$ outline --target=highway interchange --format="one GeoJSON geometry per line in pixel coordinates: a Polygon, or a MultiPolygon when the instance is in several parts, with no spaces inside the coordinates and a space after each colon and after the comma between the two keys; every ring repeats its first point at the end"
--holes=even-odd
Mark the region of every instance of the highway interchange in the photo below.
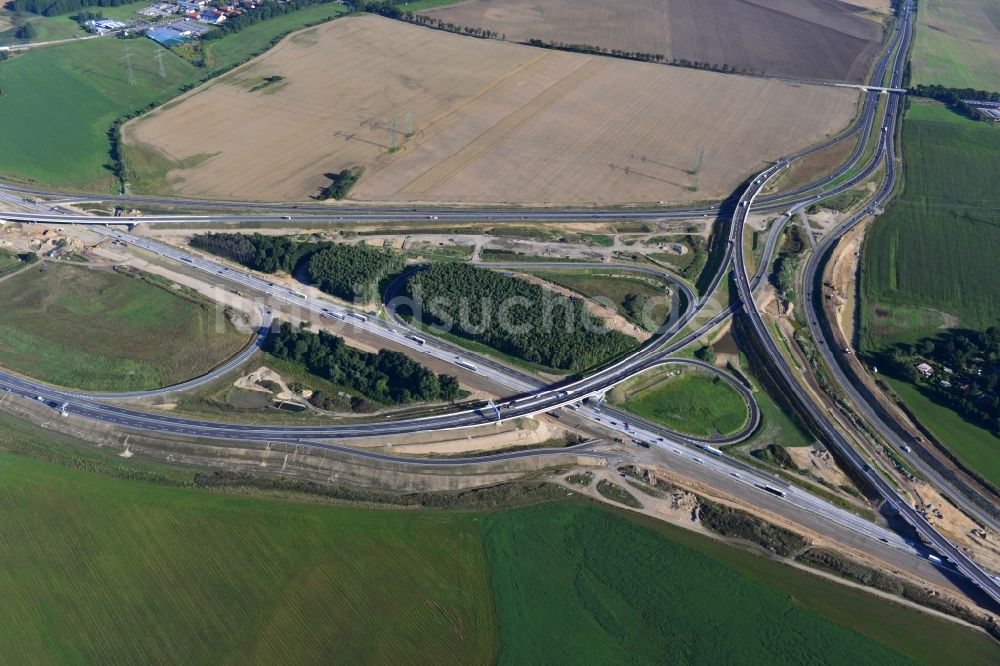
{"type": "MultiPolygon", "coordinates": [[[[35,211],[0,213],[2,219],[59,224],[88,224],[101,234],[302,309],[333,323],[354,327],[407,348],[415,357],[425,353],[447,363],[461,364],[509,391],[513,401],[417,418],[337,425],[287,426],[223,423],[150,412],[113,403],[118,400],[148,396],[155,392],[97,394],[55,388],[0,370],[0,387],[27,400],[42,400],[79,417],[133,429],[219,439],[290,442],[377,461],[429,466],[445,466],[543,456],[578,455],[608,456],[589,447],[509,452],[469,459],[425,459],[388,455],[336,444],[332,440],[465,428],[569,408],[576,416],[707,470],[776,497],[896,548],[926,554],[922,546],[719,452],[713,445],[737,441],[752,433],[761,418],[751,392],[738,379],[722,374],[747,400],[751,414],[746,428],[734,437],[701,441],[674,433],[621,412],[596,400],[614,385],[648,369],[670,363],[700,364],[671,356],[742,308],[774,365],[814,419],[827,442],[940,554],[996,601],[1000,603],[1000,585],[928,524],[864,458],[802,389],[767,330],[754,301],[754,291],[762,281],[782,228],[794,210],[850,189],[872,177],[882,165],[886,171],[881,187],[864,210],[822,240],[824,252],[890,195],[895,185],[894,137],[900,94],[888,93],[880,127],[880,91],[867,91],[858,120],[844,133],[798,154],[781,157],[750,181],[737,201],[719,205],[673,209],[624,208],[616,209],[417,209],[346,207],[169,199],[154,197],[75,197],[15,186],[3,186],[7,201],[36,195],[50,198],[44,205],[28,204],[35,211]],[[727,224],[724,249],[710,285],[698,296],[684,282],[661,273],[684,298],[684,310],[637,351],[584,378],[549,386],[528,374],[433,338],[420,339],[389,307],[391,322],[339,307],[218,262],[107,226],[153,222],[200,223],[223,221],[258,222],[370,222],[403,223],[427,220],[474,222],[593,220],[670,220],[712,216],[727,224]],[[775,195],[761,194],[769,181],[793,163],[837,143],[858,139],[850,158],[820,181],[775,195]],[[228,212],[203,215],[170,214],[107,218],[78,215],[58,205],[90,201],[196,210],[224,209],[228,212]],[[745,225],[750,212],[785,212],[772,226],[757,271],[750,272],[741,250],[745,225]],[[712,309],[713,297],[732,267],[740,303],[712,309]],[[264,211],[236,215],[230,209],[264,211]]],[[[899,88],[911,36],[911,9],[907,3],[900,9],[893,38],[874,66],[869,82],[876,87],[889,72],[891,87],[899,88]]],[[[212,373],[176,387],[160,389],[160,393],[192,388],[242,364],[254,351],[256,343],[212,373]]],[[[808,322],[817,342],[825,339],[813,311],[808,322]]],[[[266,308],[260,335],[265,335],[273,313],[266,308]]],[[[823,252],[817,250],[810,265],[810,278],[823,252]]],[[[828,346],[825,351],[831,368],[838,367],[828,346]]],[[[855,403],[865,410],[866,400],[855,393],[855,403]]],[[[846,388],[853,384],[840,374],[846,388]]]]}

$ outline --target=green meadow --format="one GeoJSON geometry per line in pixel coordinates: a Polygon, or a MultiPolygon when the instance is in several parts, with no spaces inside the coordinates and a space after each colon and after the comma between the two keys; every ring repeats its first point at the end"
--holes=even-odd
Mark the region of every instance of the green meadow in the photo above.
{"type": "Polygon", "coordinates": [[[935,103],[914,102],[906,114],[902,130],[906,181],[901,195],[872,226],[863,253],[863,291],[865,303],[862,315],[864,346],[871,349],[888,343],[920,337],[951,320],[952,324],[981,330],[1000,321],[1000,207],[1000,189],[995,185],[1000,163],[1000,128],[964,118],[935,103]]]}
{"type": "Polygon", "coordinates": [[[207,490],[190,486],[191,472],[82,448],[70,438],[0,413],[0,630],[0,652],[8,663],[364,663],[789,663],[988,663],[995,660],[998,646],[983,635],[688,531],[573,499],[495,511],[375,509],[328,503],[317,496],[272,496],[263,491],[207,490]]]}
{"type": "Polygon", "coordinates": [[[53,384],[82,389],[120,391],[149,389],[174,384],[204,374],[238,352],[249,342],[250,334],[238,332],[224,317],[218,322],[214,306],[206,301],[190,300],[179,293],[118,273],[50,263],[42,271],[40,263],[0,283],[0,366],[53,384]]]}

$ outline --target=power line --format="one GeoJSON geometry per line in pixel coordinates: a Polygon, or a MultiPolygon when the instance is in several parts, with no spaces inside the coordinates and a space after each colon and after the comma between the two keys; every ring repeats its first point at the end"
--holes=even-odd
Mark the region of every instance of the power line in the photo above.
{"type": "Polygon", "coordinates": [[[157,47],[154,56],[158,62],[158,74],[160,79],[166,79],[166,73],[164,64],[163,59],[165,52],[161,47],[157,47]]]}
{"type": "Polygon", "coordinates": [[[128,45],[125,45],[123,49],[124,54],[122,59],[125,63],[128,74],[128,85],[135,85],[136,82],[134,74],[130,51],[128,45]]]}

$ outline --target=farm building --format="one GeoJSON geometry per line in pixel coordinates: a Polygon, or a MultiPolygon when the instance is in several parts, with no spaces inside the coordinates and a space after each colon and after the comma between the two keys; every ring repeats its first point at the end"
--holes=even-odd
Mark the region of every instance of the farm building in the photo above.
{"type": "Polygon", "coordinates": [[[977,112],[982,119],[991,122],[1000,122],[1000,102],[995,102],[980,100],[964,99],[963,102],[977,112]]]}

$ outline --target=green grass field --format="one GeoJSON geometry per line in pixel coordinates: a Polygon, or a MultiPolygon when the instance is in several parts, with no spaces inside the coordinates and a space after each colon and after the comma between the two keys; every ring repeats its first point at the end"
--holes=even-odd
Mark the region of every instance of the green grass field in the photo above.
{"type": "Polygon", "coordinates": [[[107,133],[113,121],[122,114],[143,108],[151,102],[167,99],[177,93],[180,87],[197,79],[199,71],[184,60],[169,54],[163,60],[167,76],[160,80],[154,53],[157,45],[150,40],[96,39],[41,48],[15,57],[0,64],[0,84],[5,94],[0,99],[0,146],[0,174],[62,187],[111,191],[115,179],[105,165],[109,162],[109,141],[107,133]],[[130,86],[122,54],[126,44],[130,51],[136,84],[130,86]]]}
{"type": "Polygon", "coordinates": [[[269,48],[273,40],[293,31],[298,30],[309,25],[326,21],[346,13],[346,7],[335,2],[324,5],[317,5],[258,23],[221,39],[205,42],[205,60],[209,71],[240,63],[269,48]]]}
{"type": "Polygon", "coordinates": [[[872,227],[863,252],[863,347],[871,350],[890,342],[926,334],[937,321],[936,312],[952,315],[960,326],[983,329],[1000,320],[1000,194],[995,176],[1000,166],[1000,132],[995,126],[962,118],[937,104],[915,103],[907,113],[903,127],[903,151],[906,161],[906,179],[902,195],[872,227]],[[913,309],[934,310],[922,313],[913,309]]]}
{"type": "Polygon", "coordinates": [[[669,377],[664,372],[678,370],[674,365],[652,371],[657,374],[647,382],[642,374],[638,378],[643,384],[623,384],[622,390],[617,389],[608,396],[612,402],[639,416],[661,424],[675,431],[705,438],[718,434],[725,435],[733,434],[745,425],[749,417],[747,405],[741,395],[724,381],[698,371],[681,370],[679,376],[669,377]]]}
{"type": "Polygon", "coordinates": [[[800,426],[783,410],[774,401],[764,390],[757,390],[754,395],[761,413],[761,425],[750,440],[754,442],[759,441],[776,444],[785,447],[791,447],[810,446],[816,439],[800,426]]]}
{"type": "Polygon", "coordinates": [[[193,473],[78,446],[71,438],[0,413],[0,590],[0,653],[10,663],[319,663],[336,657],[351,662],[487,663],[563,663],[675,662],[700,663],[870,663],[904,663],[904,653],[928,663],[990,663],[997,646],[978,634],[684,530],[633,518],[577,500],[495,512],[371,509],[181,486],[193,473]]]}
{"type": "MultiPolygon", "coordinates": [[[[206,69],[199,69],[171,52],[164,59],[167,77],[160,79],[154,53],[158,45],[146,38],[125,41],[107,37],[41,48],[0,63],[0,116],[5,121],[0,124],[0,174],[61,188],[112,191],[116,182],[108,169],[110,144],[107,133],[114,119],[175,96],[183,85],[193,83],[213,70],[231,66],[267,49],[277,37],[311,24],[325,21],[346,11],[343,5],[333,3],[311,7],[258,24],[205,45],[206,69]],[[130,86],[123,56],[126,45],[130,52],[136,84],[130,86]]],[[[33,20],[46,27],[45,38],[71,38],[76,24],[65,16],[33,20]]],[[[132,12],[149,3],[102,9],[108,15],[132,12]]]]}
{"type": "Polygon", "coordinates": [[[0,247],[0,277],[7,274],[15,271],[22,267],[24,262],[19,257],[17,253],[0,247]]]}
{"type": "Polygon", "coordinates": [[[921,0],[918,10],[918,19],[912,63],[912,81],[918,84],[938,84],[951,87],[1000,91],[1000,6],[993,0],[921,0]]]}
{"type": "MultiPolygon", "coordinates": [[[[989,124],[967,120],[934,103],[914,103],[906,116],[903,127],[906,180],[902,196],[871,228],[863,253],[862,347],[871,351],[933,335],[943,327],[965,327],[981,330],[1000,321],[1000,191],[996,187],[994,174],[1000,166],[1000,131],[989,124]]],[[[930,400],[914,388],[892,381],[893,387],[920,421],[960,459],[993,484],[1000,486],[1000,442],[986,431],[964,421],[958,414],[930,400]]]]}
{"type": "Polygon", "coordinates": [[[0,283],[0,365],[44,381],[68,387],[98,390],[136,390],[169,385],[203,374],[240,350],[249,340],[249,334],[241,334],[226,322],[222,332],[216,332],[216,314],[211,306],[192,303],[167,290],[121,274],[49,263],[45,272],[33,267],[0,283]]]}
{"type": "Polygon", "coordinates": [[[657,280],[648,281],[637,277],[631,277],[627,271],[529,271],[542,278],[592,299],[598,299],[602,305],[611,304],[623,316],[634,323],[649,330],[656,330],[666,319],[670,311],[670,299],[665,290],[666,286],[657,280]],[[632,308],[626,307],[629,295],[635,295],[632,308]]]}
{"type": "MultiPolygon", "coordinates": [[[[49,17],[36,15],[26,12],[15,12],[4,8],[0,13],[0,23],[4,18],[18,25],[28,22],[33,25],[36,31],[36,38],[30,41],[36,43],[64,39],[70,39],[78,35],[82,37],[88,35],[72,17],[77,11],[72,11],[61,15],[49,17]]],[[[151,2],[147,0],[142,0],[113,7],[88,7],[86,11],[101,12],[105,18],[125,21],[132,19],[141,18],[135,13],[140,9],[150,6],[151,2]]],[[[22,43],[15,39],[12,31],[0,30],[0,45],[22,43]]]]}
{"type": "Polygon", "coordinates": [[[936,403],[911,384],[887,377],[882,377],[900,397],[911,411],[915,413],[922,424],[960,460],[970,468],[974,470],[995,487],[1000,489],[1000,440],[988,431],[964,420],[959,414],[947,407],[936,403]]]}
{"type": "Polygon", "coordinates": [[[499,620],[500,664],[539,663],[556,654],[560,663],[678,663],[705,664],[906,663],[904,652],[925,662],[991,659],[996,647],[986,639],[965,643],[960,629],[945,628],[932,619],[863,599],[856,592],[670,526],[625,519],[605,509],[576,503],[559,503],[508,511],[489,518],[485,547],[493,574],[492,587],[499,620]],[[963,654],[949,655],[942,641],[954,644],[963,654]]]}
{"type": "Polygon", "coordinates": [[[470,514],[348,509],[203,492],[101,478],[0,453],[0,500],[3,504],[0,585],[4,598],[0,650],[11,663],[321,663],[335,655],[348,663],[397,662],[407,656],[437,663],[486,663],[494,651],[494,619],[482,545],[482,522],[470,514]]]}

